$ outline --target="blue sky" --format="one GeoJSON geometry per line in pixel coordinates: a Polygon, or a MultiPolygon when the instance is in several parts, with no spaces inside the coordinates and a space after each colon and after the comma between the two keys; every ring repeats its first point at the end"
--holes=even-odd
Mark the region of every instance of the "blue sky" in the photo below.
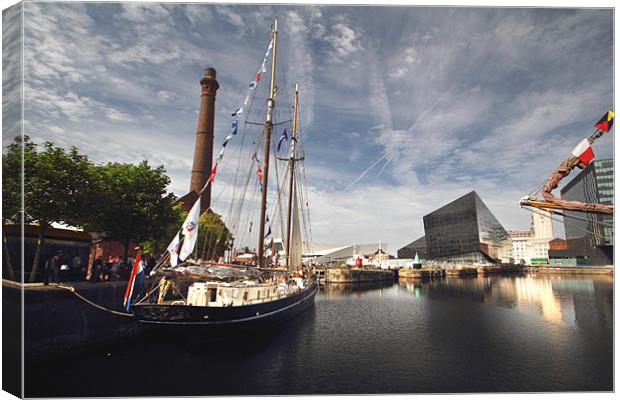
{"type": "MultiPolygon", "coordinates": [[[[273,16],[279,17],[281,88],[287,88],[299,81],[313,237],[314,241],[337,243],[388,241],[390,253],[423,235],[422,216],[474,189],[507,229],[528,229],[530,213],[518,208],[518,201],[543,181],[609,107],[613,107],[613,13],[611,9],[562,9],[310,6],[175,4],[141,3],[25,3],[24,24],[24,132],[39,141],[48,140],[67,146],[74,145],[97,162],[146,160],[165,166],[172,179],[170,190],[181,196],[188,187],[199,97],[199,80],[206,65],[216,68],[220,85],[216,104],[215,153],[229,129],[230,114],[241,101],[265,51],[273,16]]],[[[9,112],[19,99],[5,69],[3,106],[4,144],[19,131],[18,119],[9,112]]],[[[594,147],[598,158],[613,156],[613,134],[607,134],[594,147]]],[[[5,43],[15,31],[15,24],[3,24],[5,43]]]]}

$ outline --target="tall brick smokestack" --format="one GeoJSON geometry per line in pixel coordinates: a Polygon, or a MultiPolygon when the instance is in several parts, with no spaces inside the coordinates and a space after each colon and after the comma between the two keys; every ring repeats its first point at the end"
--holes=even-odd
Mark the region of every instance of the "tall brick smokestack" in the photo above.
{"type": "MultiPolygon", "coordinates": [[[[216,77],[216,72],[214,68],[206,68],[203,77],[200,81],[201,87],[201,97],[198,117],[195,148],[191,175],[190,190],[198,193],[203,188],[209,177],[212,167],[213,144],[214,138],[214,110],[216,93],[219,87],[216,77]]],[[[201,214],[207,210],[210,206],[211,194],[211,186],[203,194],[201,204],[201,214]]]]}

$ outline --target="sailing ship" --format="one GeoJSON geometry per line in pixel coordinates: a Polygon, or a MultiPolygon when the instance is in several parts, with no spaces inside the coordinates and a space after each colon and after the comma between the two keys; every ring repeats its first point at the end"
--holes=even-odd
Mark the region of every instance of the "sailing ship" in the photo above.
{"type": "MultiPolygon", "coordinates": [[[[553,195],[552,191],[557,188],[561,180],[566,177],[576,168],[585,169],[595,157],[592,147],[594,142],[611,129],[614,119],[614,112],[610,109],[594,126],[595,130],[589,138],[585,138],[576,146],[568,157],[562,161],[560,165],[547,179],[544,183],[527,196],[520,199],[519,205],[523,208],[528,208],[535,213],[547,212],[551,214],[584,221],[581,217],[574,215],[578,213],[608,215],[614,215],[614,206],[610,204],[587,203],[582,201],[558,198],[553,195]],[[543,200],[537,197],[538,193],[542,194],[543,200]]],[[[607,226],[606,222],[598,221],[597,217],[596,223],[607,226]]]]}
{"type": "MultiPolygon", "coordinates": [[[[237,132],[238,120],[243,108],[251,106],[250,94],[255,90],[271,49],[271,80],[268,94],[265,124],[245,122],[254,126],[260,125],[251,162],[256,162],[257,176],[257,193],[260,188],[260,215],[258,220],[256,257],[253,265],[243,265],[232,260],[233,253],[227,262],[190,257],[195,250],[200,206],[200,196],[194,205],[183,225],[169,246],[167,256],[160,261],[151,273],[151,283],[131,309],[140,322],[148,324],[181,325],[197,325],[215,328],[259,328],[280,323],[300,313],[313,305],[318,285],[313,266],[302,264],[302,242],[299,218],[301,206],[308,203],[299,201],[300,191],[299,173],[296,164],[304,161],[303,152],[299,149],[298,122],[299,91],[296,84],[295,88],[289,156],[285,158],[273,157],[278,177],[278,160],[287,162],[288,202],[284,240],[285,260],[282,266],[272,240],[266,243],[272,231],[267,209],[270,157],[270,151],[276,149],[272,140],[272,132],[277,124],[273,122],[276,93],[276,62],[278,38],[277,19],[271,29],[272,36],[262,64],[241,107],[233,114],[232,135],[228,135],[209,178],[199,195],[212,184],[227,143],[237,132]],[[263,163],[259,162],[257,155],[261,141],[263,148],[263,163]]],[[[276,188],[276,204],[281,205],[281,193],[285,187],[284,182],[276,188]]],[[[248,191],[249,174],[245,186],[235,192],[243,198],[248,191]]],[[[239,219],[251,220],[237,216],[232,228],[240,227],[239,219]]],[[[241,236],[251,234],[253,222],[249,222],[249,228],[241,236]]],[[[243,210],[243,200],[238,205],[230,209],[243,210]]],[[[284,230],[284,216],[280,227],[284,230]]]]}

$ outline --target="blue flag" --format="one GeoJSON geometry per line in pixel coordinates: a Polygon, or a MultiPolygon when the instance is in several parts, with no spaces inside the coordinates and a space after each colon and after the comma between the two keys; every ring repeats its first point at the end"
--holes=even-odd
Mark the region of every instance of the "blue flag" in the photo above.
{"type": "Polygon", "coordinates": [[[283,141],[288,140],[287,132],[285,128],[282,134],[279,139],[277,147],[277,151],[279,152],[281,147],[281,145],[283,141]]]}

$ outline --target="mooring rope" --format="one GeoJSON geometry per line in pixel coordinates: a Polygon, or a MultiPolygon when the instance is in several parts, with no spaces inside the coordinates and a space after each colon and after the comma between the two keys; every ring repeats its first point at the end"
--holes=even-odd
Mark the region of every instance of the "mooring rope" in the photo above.
{"type": "Polygon", "coordinates": [[[127,317],[134,317],[134,315],[132,314],[120,312],[113,310],[107,308],[95,303],[76,292],[74,287],[70,286],[65,286],[59,285],[56,287],[60,288],[65,289],[72,293],[80,299],[90,305],[101,310],[117,315],[127,317]]]}

